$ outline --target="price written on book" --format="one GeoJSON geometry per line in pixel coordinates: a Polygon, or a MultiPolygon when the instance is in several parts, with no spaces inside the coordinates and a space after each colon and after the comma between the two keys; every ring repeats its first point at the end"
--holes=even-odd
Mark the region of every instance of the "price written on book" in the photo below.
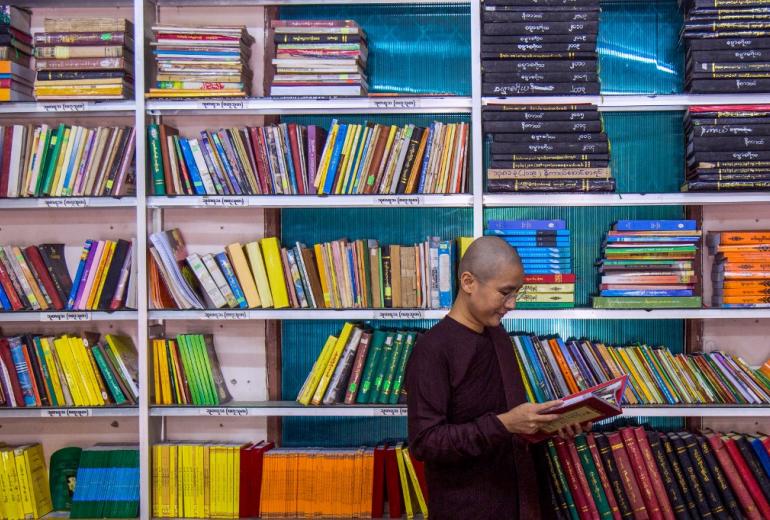
{"type": "Polygon", "coordinates": [[[43,312],[40,321],[45,322],[82,321],[91,321],[91,312],[43,312]]]}
{"type": "Polygon", "coordinates": [[[81,197],[74,197],[72,198],[42,199],[38,201],[38,207],[55,208],[83,208],[88,206],[88,199],[81,197]]]}
{"type": "Polygon", "coordinates": [[[246,311],[204,311],[202,315],[202,319],[207,320],[245,320],[249,319],[249,313],[246,311]]]}
{"type": "Polygon", "coordinates": [[[378,196],[376,200],[377,205],[387,207],[393,206],[398,207],[407,206],[405,207],[420,206],[424,203],[422,196],[378,196]]]}
{"type": "Polygon", "coordinates": [[[200,415],[204,416],[215,417],[242,417],[250,415],[249,413],[249,409],[240,407],[219,407],[217,408],[202,408],[200,411],[200,415]]]}
{"type": "Polygon", "coordinates": [[[47,103],[42,105],[42,111],[47,113],[66,112],[82,112],[86,110],[86,104],[81,102],[82,103],[47,103]]]}
{"type": "Polygon", "coordinates": [[[382,320],[401,319],[425,319],[425,312],[422,310],[388,310],[384,311],[374,311],[374,319],[382,320]]]}
{"type": "Polygon", "coordinates": [[[224,208],[239,207],[245,207],[249,206],[249,202],[247,198],[238,196],[204,196],[201,197],[199,206],[204,207],[220,207],[224,208]]]}
{"type": "Polygon", "coordinates": [[[41,417],[62,418],[88,417],[92,416],[92,409],[47,409],[41,411],[41,417]]]}
{"type": "Polygon", "coordinates": [[[400,417],[407,416],[407,407],[391,407],[389,408],[374,408],[374,416],[393,417],[400,417]]]}

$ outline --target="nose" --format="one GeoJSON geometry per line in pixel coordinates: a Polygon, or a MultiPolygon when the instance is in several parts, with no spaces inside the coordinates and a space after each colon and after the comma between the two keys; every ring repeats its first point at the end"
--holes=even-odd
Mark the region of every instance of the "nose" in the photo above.
{"type": "Polygon", "coordinates": [[[506,309],[510,311],[510,310],[514,310],[516,305],[516,300],[515,298],[511,298],[504,302],[504,304],[506,309]]]}

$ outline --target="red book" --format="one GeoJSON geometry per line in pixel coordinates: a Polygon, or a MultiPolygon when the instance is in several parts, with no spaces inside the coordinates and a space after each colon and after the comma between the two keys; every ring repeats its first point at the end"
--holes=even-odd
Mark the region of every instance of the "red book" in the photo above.
{"type": "Polygon", "coordinates": [[[634,434],[651,482],[653,493],[657,500],[661,513],[666,520],[675,520],[675,516],[666,489],[660,476],[656,462],[645,431],[643,427],[632,428],[634,434]]]}
{"type": "Polygon", "coordinates": [[[239,493],[239,517],[254,517],[258,515],[259,503],[255,501],[255,495],[252,491],[255,482],[261,485],[261,482],[257,481],[254,475],[256,468],[253,458],[253,450],[259,444],[253,443],[241,447],[240,452],[240,468],[239,493]]]}
{"type": "Polygon", "coordinates": [[[636,479],[634,470],[624,445],[623,438],[619,432],[606,433],[606,437],[609,442],[613,457],[623,481],[622,483],[633,512],[635,520],[645,520],[649,518],[639,485],[636,479]]]}
{"type": "Polygon", "coordinates": [[[593,434],[589,433],[586,437],[587,444],[598,473],[603,488],[614,519],[615,520],[621,520],[622,517],[612,488],[604,468],[600,454],[594,438],[593,434]]]}
{"type": "Polygon", "coordinates": [[[694,112],[727,112],[750,111],[770,111],[770,105],[698,105],[689,107],[689,111],[694,112]]]}
{"type": "Polygon", "coordinates": [[[721,468],[738,500],[744,513],[749,520],[761,520],[762,516],[758,510],[757,506],[748,490],[744,485],[735,465],[732,460],[720,435],[711,433],[706,435],[706,438],[712,448],[721,468]]]}
{"type": "Polygon", "coordinates": [[[593,504],[593,500],[589,492],[587,496],[585,490],[581,484],[566,441],[560,438],[554,438],[553,442],[559,458],[559,462],[562,464],[576,507],[579,516],[581,520],[590,520],[594,518],[591,514],[589,503],[593,504]]]}
{"type": "Polygon", "coordinates": [[[10,173],[10,164],[13,135],[13,126],[8,126],[1,129],[4,133],[4,137],[2,155],[2,161],[0,164],[0,197],[8,197],[8,192],[10,173]]]}
{"type": "Polygon", "coordinates": [[[735,467],[737,472],[754,501],[759,511],[762,518],[770,518],[770,506],[756,480],[739,450],[734,439],[732,439],[727,436],[722,436],[721,439],[735,467]]]}
{"type": "Polygon", "coordinates": [[[287,131],[289,138],[296,186],[299,194],[303,195],[307,193],[305,185],[305,178],[301,166],[300,157],[300,153],[304,153],[304,150],[300,151],[297,135],[297,126],[294,122],[287,125],[287,131]]]}
{"type": "Polygon", "coordinates": [[[648,472],[634,433],[632,428],[626,427],[619,430],[624,442],[627,453],[635,473],[646,509],[649,515],[652,520],[662,520],[663,516],[651,484],[651,478],[648,472]]]}
{"type": "Polygon", "coordinates": [[[397,459],[397,454],[394,447],[387,447],[385,451],[385,469],[387,492],[387,497],[389,508],[389,514],[390,518],[400,518],[403,514],[403,502],[399,471],[397,459]]]}
{"type": "Polygon", "coordinates": [[[0,283],[9,300],[14,311],[23,309],[24,305],[16,292],[11,279],[2,262],[0,262],[0,283]]]}
{"type": "Polygon", "coordinates": [[[255,149],[256,158],[255,159],[262,184],[264,185],[264,194],[272,194],[276,193],[273,182],[268,155],[267,145],[264,128],[255,128],[257,139],[255,149]]]}
{"type": "Polygon", "coordinates": [[[384,514],[385,482],[385,469],[386,449],[386,445],[379,445],[374,449],[373,474],[373,481],[371,514],[372,518],[382,518],[384,514]]]}
{"type": "Polygon", "coordinates": [[[576,280],[576,275],[574,274],[532,274],[524,276],[524,284],[547,283],[545,284],[558,283],[574,283],[576,280]]]}
{"type": "Polygon", "coordinates": [[[24,253],[36,275],[41,282],[52,301],[52,304],[55,310],[63,310],[65,306],[47,269],[43,261],[41,254],[36,246],[29,246],[24,249],[24,253]]]}
{"type": "Polygon", "coordinates": [[[350,27],[358,27],[357,23],[352,20],[271,20],[271,28],[290,27],[327,27],[331,28],[350,27]]]}
{"type": "Polygon", "coordinates": [[[250,148],[255,169],[258,185],[260,189],[260,194],[264,194],[268,193],[266,184],[264,179],[266,166],[260,159],[260,144],[258,132],[258,127],[247,127],[250,143],[250,148]]]}
{"type": "MultiPolygon", "coordinates": [[[[24,398],[19,382],[17,374],[10,350],[10,346],[6,338],[0,338],[0,356],[6,368],[16,403],[16,407],[25,407],[24,398]]],[[[9,398],[7,402],[11,402],[9,398]]]]}

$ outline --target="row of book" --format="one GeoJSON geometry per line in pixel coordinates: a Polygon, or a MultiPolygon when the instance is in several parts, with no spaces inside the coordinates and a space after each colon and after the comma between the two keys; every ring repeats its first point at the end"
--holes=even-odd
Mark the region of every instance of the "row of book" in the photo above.
{"type": "Polygon", "coordinates": [[[38,126],[26,125],[13,125],[0,128],[0,197],[122,196],[135,194],[134,154],[135,142],[135,129],[130,127],[101,127],[89,128],[75,125],[71,126],[60,124],[54,127],[42,123],[38,126]]]}
{"type": "Polygon", "coordinates": [[[42,100],[114,99],[134,98],[133,73],[133,23],[121,18],[75,18],[47,18],[43,20],[44,32],[35,34],[34,45],[35,67],[37,74],[34,85],[35,99],[42,100]]]}
{"type": "Polygon", "coordinates": [[[770,174],[767,169],[770,164],[770,107],[763,105],[746,105],[742,106],[691,106],[685,115],[686,157],[686,179],[682,191],[760,191],[770,189],[770,174]]]}
{"type": "Polygon", "coordinates": [[[0,337],[0,406],[11,407],[47,407],[136,405],[138,401],[138,356],[132,340],[127,336],[108,334],[100,342],[97,334],[88,333],[79,336],[75,335],[50,336],[32,335],[0,337]]]}
{"type": "Polygon", "coordinates": [[[600,90],[596,44],[598,33],[600,5],[598,0],[566,5],[550,2],[546,8],[540,0],[492,0],[485,3],[482,12],[481,58],[482,66],[482,94],[486,96],[598,95],[600,90]]]}
{"type": "Polygon", "coordinates": [[[271,84],[270,93],[274,96],[362,96],[367,94],[369,88],[366,72],[368,53],[366,33],[354,20],[272,20],[271,25],[275,47],[275,55],[272,62],[276,69],[271,84]]]}
{"type": "Polygon", "coordinates": [[[558,335],[540,336],[529,334],[513,334],[512,338],[520,363],[520,370],[529,401],[540,402],[566,397],[624,376],[628,378],[622,397],[622,403],[632,405],[723,404],[730,405],[763,404],[770,402],[770,380],[762,371],[751,368],[741,357],[717,351],[693,354],[674,354],[665,347],[652,347],[645,345],[613,346],[585,339],[570,339],[565,341],[558,335]]]}
{"type": "Polygon", "coordinates": [[[0,310],[6,311],[91,310],[117,310],[125,307],[136,308],[136,259],[134,241],[121,240],[89,240],[84,244],[75,275],[71,276],[66,264],[63,244],[43,244],[39,246],[18,247],[9,245],[0,247],[0,310]]]}
{"type": "Polygon", "coordinates": [[[485,106],[482,116],[484,133],[491,154],[487,172],[487,192],[527,192],[572,191],[613,192],[616,186],[610,170],[610,143],[604,130],[602,118],[595,105],[517,105],[493,104],[485,106]]]}
{"type": "Polygon", "coordinates": [[[608,231],[603,247],[603,256],[597,263],[600,275],[599,295],[592,298],[593,308],[623,309],[636,308],[701,308],[702,298],[694,293],[698,282],[695,265],[702,233],[694,220],[620,220],[614,224],[612,230],[608,231]]]}
{"type": "Polygon", "coordinates": [[[238,243],[229,244],[224,251],[214,254],[188,254],[180,230],[172,230],[150,234],[150,251],[153,258],[150,268],[151,302],[154,308],[202,309],[207,308],[445,308],[451,307],[454,291],[455,242],[434,237],[415,245],[381,245],[375,240],[358,240],[351,242],[345,239],[308,246],[297,242],[293,247],[281,248],[278,238],[270,237],[242,245],[238,243]]]}
{"type": "Polygon", "coordinates": [[[212,335],[196,334],[181,334],[173,338],[157,338],[151,340],[153,357],[154,393],[153,403],[157,405],[186,404],[200,406],[224,404],[232,399],[223,376],[216,352],[212,335]]]}
{"type": "Polygon", "coordinates": [[[707,233],[706,239],[709,255],[713,257],[711,276],[713,290],[711,303],[713,307],[736,308],[757,308],[770,307],[770,231],[723,231],[707,233]]]}
{"type": "Polygon", "coordinates": [[[709,431],[700,433],[647,431],[641,427],[624,427],[616,431],[582,434],[569,441],[557,438],[546,442],[549,479],[557,519],[592,518],[736,518],[760,519],[770,517],[770,439],[762,434],[717,433],[709,431]]]}
{"type": "Polygon", "coordinates": [[[22,520],[26,518],[42,518],[53,510],[48,476],[43,449],[40,444],[29,444],[14,446],[10,446],[0,443],[0,518],[11,520],[22,520]]]}
{"type": "Polygon", "coordinates": [[[162,25],[152,27],[157,41],[151,42],[156,63],[156,84],[149,89],[148,98],[176,97],[241,97],[250,95],[253,74],[250,67],[251,46],[255,41],[244,26],[202,26],[162,25]]]}
{"type": "Polygon", "coordinates": [[[330,335],[299,392],[296,401],[303,405],[362,404],[396,404],[405,403],[406,394],[403,388],[405,367],[420,332],[415,330],[399,330],[395,331],[373,330],[347,322],[338,336],[330,335]]]}
{"type": "Polygon", "coordinates": [[[28,11],[9,5],[1,5],[0,10],[0,101],[31,101],[33,97],[34,72],[30,69],[33,50],[30,25],[31,21],[31,15],[28,11]]]}

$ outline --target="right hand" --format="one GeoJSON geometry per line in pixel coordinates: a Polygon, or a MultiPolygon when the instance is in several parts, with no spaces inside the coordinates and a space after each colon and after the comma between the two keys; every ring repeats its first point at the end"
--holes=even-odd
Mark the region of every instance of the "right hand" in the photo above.
{"type": "Polygon", "coordinates": [[[562,404],[562,400],[555,400],[542,403],[525,403],[515,407],[508,411],[497,416],[510,433],[519,434],[526,434],[530,435],[534,434],[546,424],[559,418],[559,414],[549,414],[545,413],[547,410],[562,404]]]}

